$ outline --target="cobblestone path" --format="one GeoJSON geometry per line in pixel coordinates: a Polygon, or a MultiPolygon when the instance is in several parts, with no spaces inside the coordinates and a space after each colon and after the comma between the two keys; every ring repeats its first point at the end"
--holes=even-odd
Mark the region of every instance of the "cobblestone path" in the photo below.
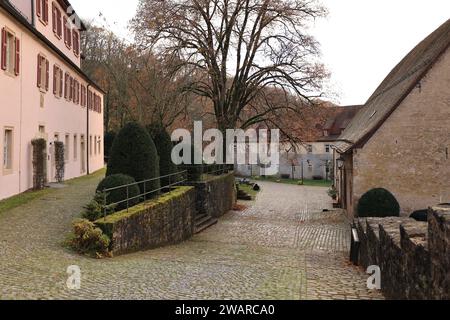
{"type": "Polygon", "coordinates": [[[262,184],[263,189],[254,205],[245,211],[229,213],[215,226],[196,236],[191,240],[178,245],[104,260],[97,260],[79,256],[61,246],[71,222],[91,196],[100,178],[99,175],[72,181],[66,188],[55,190],[47,196],[0,215],[0,298],[5,299],[377,299],[383,297],[366,289],[366,276],[363,271],[347,263],[349,229],[342,216],[336,212],[322,212],[329,204],[325,189],[266,183],[262,184]],[[82,272],[81,290],[72,291],[66,288],[66,268],[71,265],[79,265],[82,272]]]}

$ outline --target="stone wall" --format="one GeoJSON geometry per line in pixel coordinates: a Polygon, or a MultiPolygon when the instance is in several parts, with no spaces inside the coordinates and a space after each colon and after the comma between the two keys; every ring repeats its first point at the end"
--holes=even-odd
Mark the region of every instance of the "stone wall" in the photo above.
{"type": "Polygon", "coordinates": [[[154,248],[166,245],[175,244],[188,239],[193,236],[194,230],[195,206],[195,189],[192,187],[177,187],[172,191],[156,199],[148,201],[131,208],[128,212],[125,210],[109,216],[105,219],[100,219],[96,223],[111,240],[111,251],[116,255],[154,248]]]}
{"type": "Polygon", "coordinates": [[[381,270],[381,278],[382,290],[385,296],[390,299],[450,299],[450,206],[439,206],[429,210],[428,223],[415,221],[409,218],[363,218],[354,220],[360,241],[359,264],[365,268],[371,265],[378,265],[381,270]]]}
{"type": "Polygon", "coordinates": [[[236,202],[236,197],[235,178],[234,173],[228,173],[220,176],[212,177],[206,181],[194,182],[191,185],[195,187],[196,191],[195,207],[198,214],[207,214],[215,218],[219,218],[231,210],[236,202]]]}

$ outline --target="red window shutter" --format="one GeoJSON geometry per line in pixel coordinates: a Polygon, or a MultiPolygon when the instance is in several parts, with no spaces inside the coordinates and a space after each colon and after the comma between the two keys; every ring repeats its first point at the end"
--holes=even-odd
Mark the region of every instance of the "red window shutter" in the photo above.
{"type": "Polygon", "coordinates": [[[38,17],[41,17],[41,0],[36,0],[36,13],[38,17]]]}
{"type": "Polygon", "coordinates": [[[15,74],[16,76],[20,74],[20,40],[17,38],[15,38],[15,74]]]}
{"type": "Polygon", "coordinates": [[[63,95],[63,72],[60,68],[59,73],[60,71],[60,77],[59,82],[60,80],[59,96],[62,97],[63,95]]]}
{"type": "Polygon", "coordinates": [[[43,2],[43,18],[44,22],[48,23],[48,13],[49,9],[48,4],[48,0],[42,0],[43,2]]]}
{"type": "Polygon", "coordinates": [[[62,35],[62,26],[61,15],[61,11],[58,9],[56,9],[56,15],[57,23],[56,21],[57,27],[57,34],[60,38],[62,35]]]}
{"type": "Polygon", "coordinates": [[[69,76],[66,72],[65,77],[64,95],[65,99],[68,99],[68,92],[69,80],[69,76]]]}
{"type": "Polygon", "coordinates": [[[72,32],[70,27],[68,27],[67,30],[68,35],[67,38],[68,39],[67,44],[69,47],[69,49],[72,45],[72,32]]]}
{"type": "Polygon", "coordinates": [[[5,28],[2,28],[1,37],[1,69],[6,70],[6,63],[7,59],[6,55],[7,47],[7,33],[5,28]]]}
{"type": "Polygon", "coordinates": [[[64,38],[64,42],[67,44],[67,18],[65,17],[63,18],[63,22],[64,38]]]}
{"type": "Polygon", "coordinates": [[[42,70],[41,65],[42,59],[40,55],[38,55],[37,60],[37,87],[41,88],[42,83],[41,82],[41,74],[42,70]]]}
{"type": "Polygon", "coordinates": [[[59,73],[58,68],[58,67],[54,65],[53,68],[53,92],[56,96],[57,92],[57,74],[59,73]]]}
{"type": "Polygon", "coordinates": [[[45,87],[47,92],[49,89],[49,62],[46,58],[46,85],[45,87]]]}
{"type": "Polygon", "coordinates": [[[71,77],[69,77],[69,100],[72,101],[73,97],[73,78],[71,77]]]}
{"type": "Polygon", "coordinates": [[[57,20],[56,7],[54,2],[52,2],[52,23],[53,31],[56,35],[57,31],[57,20]]]}

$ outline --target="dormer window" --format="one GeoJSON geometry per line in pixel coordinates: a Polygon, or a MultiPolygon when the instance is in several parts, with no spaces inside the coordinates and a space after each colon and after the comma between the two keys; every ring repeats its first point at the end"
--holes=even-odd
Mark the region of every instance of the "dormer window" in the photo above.
{"type": "Polygon", "coordinates": [[[49,9],[48,4],[48,0],[36,0],[36,14],[41,22],[45,25],[49,24],[48,23],[48,13],[49,9]]]}
{"type": "Polygon", "coordinates": [[[77,31],[73,30],[73,50],[74,54],[78,57],[80,53],[80,48],[79,33],[77,31]]]}

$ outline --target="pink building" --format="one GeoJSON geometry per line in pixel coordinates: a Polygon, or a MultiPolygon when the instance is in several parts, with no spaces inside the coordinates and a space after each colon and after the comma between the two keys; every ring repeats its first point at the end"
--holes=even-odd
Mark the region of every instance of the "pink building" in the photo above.
{"type": "Polygon", "coordinates": [[[65,146],[65,179],[86,175],[103,167],[103,91],[84,74],[80,67],[80,32],[86,30],[67,0],[0,0],[1,59],[0,82],[0,200],[28,190],[33,187],[32,140],[36,138],[45,138],[47,142],[47,181],[55,181],[54,141],[62,141],[65,146]]]}

